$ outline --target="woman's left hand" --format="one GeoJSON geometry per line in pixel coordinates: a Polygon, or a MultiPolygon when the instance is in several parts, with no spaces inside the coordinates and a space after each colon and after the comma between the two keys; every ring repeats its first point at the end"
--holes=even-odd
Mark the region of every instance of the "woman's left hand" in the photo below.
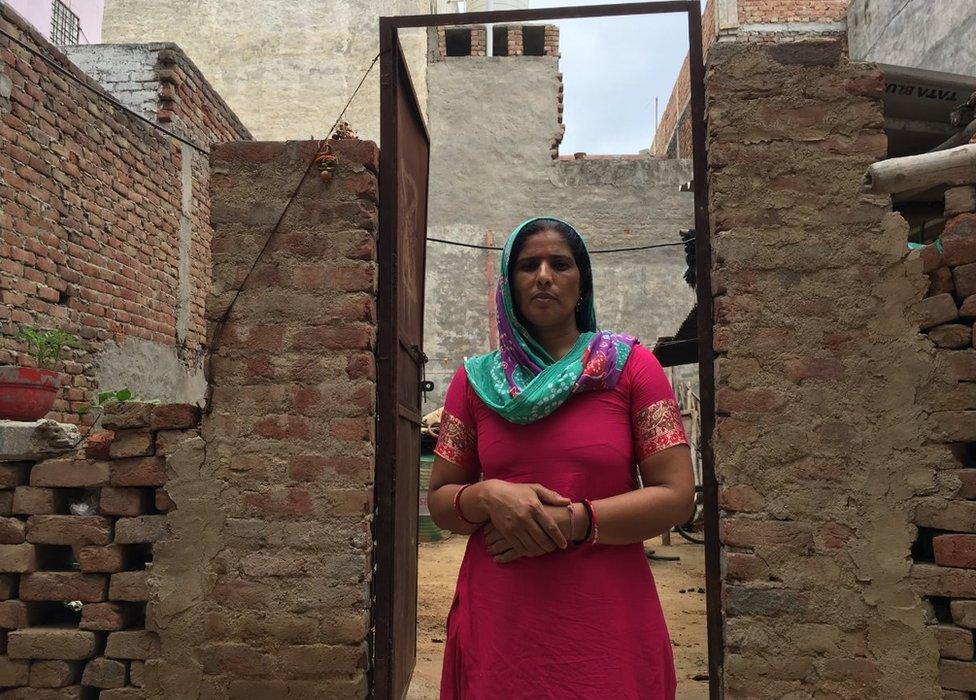
{"type": "MultiPolygon", "coordinates": [[[[496,563],[505,564],[527,555],[518,554],[512,544],[489,522],[483,528],[483,534],[488,552],[496,563]]],[[[553,518],[569,542],[571,538],[569,516],[567,508],[563,506],[543,506],[544,510],[553,518]]]]}

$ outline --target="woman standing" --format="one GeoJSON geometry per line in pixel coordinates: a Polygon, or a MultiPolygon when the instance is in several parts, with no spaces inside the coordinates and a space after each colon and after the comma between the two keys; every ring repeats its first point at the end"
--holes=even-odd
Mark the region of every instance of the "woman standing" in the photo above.
{"type": "Polygon", "coordinates": [[[500,351],[469,359],[457,372],[448,390],[429,492],[430,513],[438,526],[470,535],[448,623],[440,697],[467,700],[506,698],[674,698],[676,684],[670,639],[642,542],[687,519],[693,508],[693,479],[691,461],[678,406],[658,361],[632,337],[597,330],[590,258],[581,236],[564,221],[535,218],[518,226],[505,244],[497,297],[500,351]],[[635,465],[644,486],[638,490],[635,465]]]}

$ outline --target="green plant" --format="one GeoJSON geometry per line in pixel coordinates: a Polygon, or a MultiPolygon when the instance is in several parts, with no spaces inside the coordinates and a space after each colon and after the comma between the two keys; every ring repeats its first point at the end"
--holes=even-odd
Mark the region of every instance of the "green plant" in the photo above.
{"type": "Polygon", "coordinates": [[[81,344],[77,337],[72,334],[62,330],[38,330],[29,326],[22,326],[17,335],[17,339],[27,342],[31,354],[39,368],[48,369],[56,365],[60,360],[64,348],[82,348],[81,344]]]}
{"type": "Polygon", "coordinates": [[[127,388],[111,391],[101,391],[96,394],[96,398],[94,404],[84,404],[77,409],[78,416],[87,414],[93,408],[103,409],[106,404],[114,402],[124,403],[125,402],[137,402],[151,404],[158,404],[160,400],[156,399],[147,400],[134,398],[132,392],[127,388]]]}

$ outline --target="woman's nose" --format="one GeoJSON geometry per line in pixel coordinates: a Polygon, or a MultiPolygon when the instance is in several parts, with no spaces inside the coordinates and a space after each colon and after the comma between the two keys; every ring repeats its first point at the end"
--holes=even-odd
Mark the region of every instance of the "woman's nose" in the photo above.
{"type": "Polygon", "coordinates": [[[552,282],[552,271],[548,264],[543,263],[538,267],[537,282],[541,284],[547,284],[552,282]]]}

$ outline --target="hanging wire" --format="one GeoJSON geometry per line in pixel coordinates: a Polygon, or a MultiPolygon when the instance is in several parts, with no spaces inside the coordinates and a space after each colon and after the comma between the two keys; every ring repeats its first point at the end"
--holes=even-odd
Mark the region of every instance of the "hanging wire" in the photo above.
{"type": "MultiPolygon", "coordinates": [[[[251,275],[268,248],[286,215],[298,194],[302,185],[316,161],[314,156],[308,163],[302,174],[298,179],[294,188],[274,225],[267,236],[261,249],[253,261],[247,273],[239,286],[235,289],[233,297],[217,323],[214,331],[210,353],[214,355],[218,350],[221,331],[242,291],[245,287],[251,275]]],[[[366,80],[382,53],[378,52],[364,73],[362,78],[336,119],[326,136],[319,141],[316,151],[320,152],[342,119],[346,111],[366,80]]]]}
{"type": "Polygon", "coordinates": [[[157,130],[205,155],[209,155],[209,150],[190,140],[181,136],[128,107],[110,95],[79,77],[46,55],[22,41],[0,27],[0,35],[4,36],[17,45],[47,64],[59,73],[91,93],[157,130]]]}
{"type": "MultiPolygon", "coordinates": [[[[628,247],[592,250],[588,252],[591,254],[599,254],[625,252],[636,251],[660,248],[686,245],[684,241],[670,243],[652,244],[644,246],[628,247]]],[[[431,237],[427,237],[427,241],[468,248],[483,250],[501,251],[502,247],[473,244],[431,237]]]]}

